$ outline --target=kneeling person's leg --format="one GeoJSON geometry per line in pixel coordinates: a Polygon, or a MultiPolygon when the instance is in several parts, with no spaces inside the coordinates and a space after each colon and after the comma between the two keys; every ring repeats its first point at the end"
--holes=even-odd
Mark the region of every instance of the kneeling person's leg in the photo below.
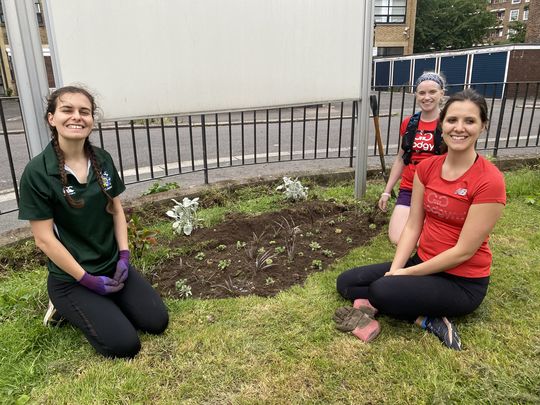
{"type": "Polygon", "coordinates": [[[140,341],[136,330],[129,320],[110,296],[101,296],[76,283],[61,281],[49,275],[48,284],[48,292],[51,300],[59,313],[68,321],[82,331],[89,342],[98,352],[107,357],[133,357],[140,351],[140,341]]]}
{"type": "Polygon", "coordinates": [[[115,301],[136,328],[147,333],[160,334],[167,328],[169,319],[167,309],[161,298],[146,279],[132,266],[130,266],[129,275],[126,281],[123,289],[114,295],[115,301]]]}

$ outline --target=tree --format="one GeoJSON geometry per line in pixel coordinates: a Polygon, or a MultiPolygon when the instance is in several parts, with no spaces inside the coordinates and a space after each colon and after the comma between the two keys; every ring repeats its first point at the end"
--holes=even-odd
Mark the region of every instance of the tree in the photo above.
{"type": "Polygon", "coordinates": [[[486,0],[418,0],[417,7],[414,52],[426,52],[468,48],[479,43],[489,34],[490,28],[496,25],[496,15],[486,10],[486,0]]]}
{"type": "Polygon", "coordinates": [[[508,38],[511,43],[523,43],[525,42],[526,32],[526,25],[519,21],[513,21],[508,23],[509,38],[508,38]]]}

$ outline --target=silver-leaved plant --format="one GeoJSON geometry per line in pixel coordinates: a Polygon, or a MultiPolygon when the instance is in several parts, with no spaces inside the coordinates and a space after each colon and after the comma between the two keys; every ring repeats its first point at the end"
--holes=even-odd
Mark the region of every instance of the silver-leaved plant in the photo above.
{"type": "Polygon", "coordinates": [[[303,186],[297,178],[293,180],[293,179],[287,177],[283,177],[284,184],[278,186],[275,190],[283,190],[284,195],[287,200],[296,201],[307,199],[308,191],[308,187],[303,186]]]}
{"type": "Polygon", "coordinates": [[[200,225],[200,221],[197,217],[197,211],[199,204],[198,202],[199,198],[190,199],[186,197],[184,197],[181,203],[173,199],[172,200],[176,205],[170,210],[166,212],[168,216],[175,219],[175,221],[172,226],[174,231],[178,234],[182,233],[188,236],[200,225]]]}

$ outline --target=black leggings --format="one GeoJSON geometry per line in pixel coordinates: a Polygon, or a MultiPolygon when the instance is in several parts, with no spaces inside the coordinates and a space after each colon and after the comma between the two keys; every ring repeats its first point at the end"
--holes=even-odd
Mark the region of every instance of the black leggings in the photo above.
{"type": "Polygon", "coordinates": [[[97,294],[77,283],[59,280],[49,274],[48,281],[48,294],[59,314],[82,331],[91,345],[101,354],[108,357],[133,357],[139,352],[141,345],[136,329],[153,334],[160,334],[165,330],[168,324],[168,312],[163,302],[152,286],[130,265],[129,275],[122,290],[116,293],[103,296],[97,294]]]}
{"type": "MultiPolygon", "coordinates": [[[[380,313],[389,315],[395,318],[413,321],[419,316],[423,315],[436,317],[447,316],[453,317],[465,315],[474,311],[483,300],[487,292],[489,277],[477,278],[466,278],[452,275],[442,272],[424,276],[383,276],[391,268],[391,262],[383,263],[354,268],[339,275],[337,279],[337,290],[344,298],[352,300],[359,298],[366,298],[380,313]]],[[[416,254],[406,262],[405,268],[423,262],[416,254]]]]}

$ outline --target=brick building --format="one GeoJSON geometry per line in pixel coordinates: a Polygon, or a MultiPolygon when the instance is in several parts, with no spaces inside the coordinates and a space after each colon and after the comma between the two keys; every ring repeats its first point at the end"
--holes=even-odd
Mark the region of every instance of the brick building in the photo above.
{"type": "Polygon", "coordinates": [[[375,4],[374,19],[375,23],[374,46],[374,55],[379,56],[392,56],[409,55],[413,53],[416,14],[417,0],[375,0],[375,4]]]}
{"type": "Polygon", "coordinates": [[[529,13],[527,25],[526,42],[529,43],[540,43],[540,0],[531,0],[529,6],[529,13]]]}
{"type": "Polygon", "coordinates": [[[514,21],[522,23],[528,27],[537,26],[540,22],[539,20],[533,20],[530,16],[530,10],[532,5],[537,6],[540,0],[488,0],[487,9],[496,15],[498,22],[496,26],[494,27],[489,39],[493,43],[503,43],[510,38],[513,29],[509,28],[509,23],[514,21]]]}

